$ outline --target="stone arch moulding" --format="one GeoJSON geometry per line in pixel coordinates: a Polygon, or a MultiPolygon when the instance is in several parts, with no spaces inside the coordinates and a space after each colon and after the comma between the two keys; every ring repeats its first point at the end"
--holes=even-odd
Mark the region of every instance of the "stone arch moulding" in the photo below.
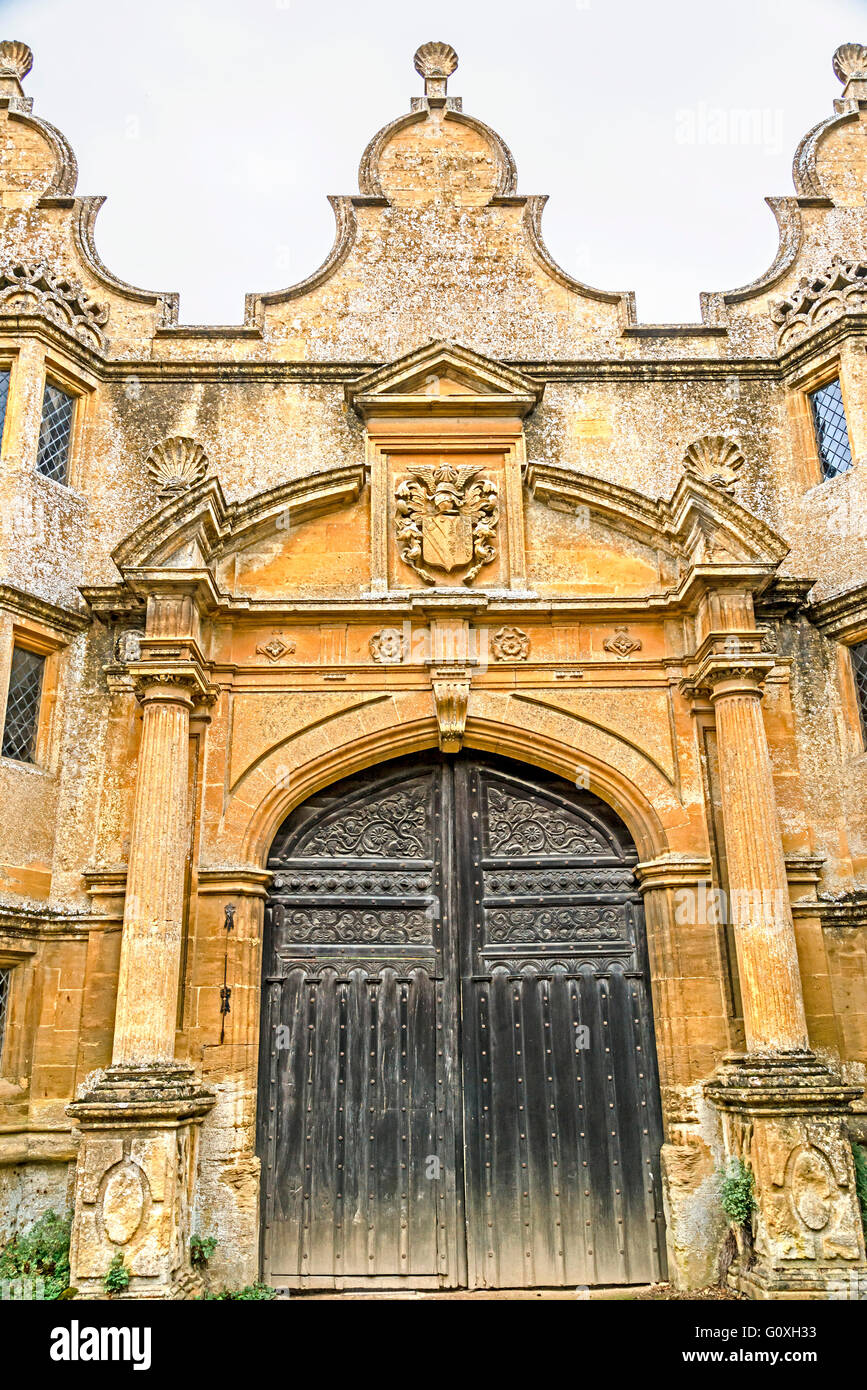
{"type": "MultiPolygon", "coordinates": [[[[221,861],[264,868],[275,833],[291,810],[321,788],[372,765],[437,746],[438,730],[430,693],[407,692],[403,702],[397,696],[373,703],[364,710],[354,707],[295,736],[297,771],[287,779],[274,776],[274,766],[287,756],[285,743],[257,762],[250,774],[239,781],[222,817],[218,843],[211,848],[221,861]]],[[[464,741],[465,748],[501,754],[574,780],[577,765],[588,772],[589,790],[604,799],[626,824],[642,860],[655,860],[669,853],[669,837],[664,814],[653,803],[657,796],[665,809],[672,805],[671,788],[663,775],[648,759],[637,755],[644,787],[613,763],[606,763],[580,745],[577,719],[575,743],[552,735],[545,712],[525,704],[519,718],[507,719],[506,698],[473,691],[464,741]]]]}

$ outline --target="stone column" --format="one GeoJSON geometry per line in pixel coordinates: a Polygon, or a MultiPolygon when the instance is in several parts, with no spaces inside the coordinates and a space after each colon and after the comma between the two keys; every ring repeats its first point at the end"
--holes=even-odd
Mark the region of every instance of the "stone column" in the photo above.
{"type": "Polygon", "coordinates": [[[183,923],[185,860],[189,840],[188,789],[189,726],[193,700],[192,684],[170,676],[146,677],[141,686],[143,717],[126,890],[113,1051],[113,1067],[161,1067],[174,1062],[178,978],[183,923]]]}
{"type": "Polygon", "coordinates": [[[761,710],[761,680],[774,663],[773,657],[750,649],[737,662],[718,651],[705,658],[695,682],[709,692],[716,719],[730,902],[743,1000],[747,1051],[744,1056],[728,1056],[705,1092],[722,1113],[726,1156],[743,1161],[753,1178],[756,1210],[747,1231],[736,1230],[740,1254],[730,1273],[730,1283],[756,1298],[860,1298],[867,1295],[867,1264],[845,1116],[860,1088],[847,1085],[810,1051],[795,937],[769,751],[761,710]]]}
{"type": "Polygon", "coordinates": [[[709,693],[715,711],[731,914],[735,932],[747,1047],[750,1053],[799,1052],[808,1048],[808,1037],[785,863],[768,746],[761,709],[761,667],[718,668],[709,693]]]}
{"type": "Polygon", "coordinates": [[[188,792],[190,716],[195,703],[212,695],[197,663],[178,660],[159,670],[146,661],[130,668],[144,709],[127,880],[112,1066],[68,1108],[81,1127],[71,1252],[72,1282],[84,1296],[100,1296],[107,1268],[118,1254],[131,1277],[126,1296],[137,1298],[185,1297],[198,1288],[189,1259],[190,1221],[197,1165],[198,1125],[215,1101],[197,1082],[191,1067],[175,1060],[174,1052],[184,905],[184,875],[190,835],[188,792]]]}

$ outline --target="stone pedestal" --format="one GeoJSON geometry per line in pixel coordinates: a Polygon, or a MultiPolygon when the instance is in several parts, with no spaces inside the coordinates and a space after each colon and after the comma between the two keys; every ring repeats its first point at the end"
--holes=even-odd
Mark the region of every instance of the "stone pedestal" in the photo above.
{"type": "Polygon", "coordinates": [[[120,1253],[131,1277],[126,1296],[137,1299],[191,1297],[200,1291],[200,1281],[189,1261],[190,1221],[197,1163],[199,1122],[213,1104],[213,1096],[196,1084],[191,1070],[176,1066],[150,1070],[111,1067],[95,1088],[68,1107],[82,1131],[76,1171],[75,1212],[71,1250],[72,1283],[83,1297],[103,1296],[103,1278],[113,1258],[120,1253]]]}
{"type": "Polygon", "coordinates": [[[845,1085],[810,1052],[800,1052],[774,1058],[728,1057],[706,1093],[723,1115],[727,1154],[743,1160],[753,1173],[758,1209],[753,1221],[753,1258],[741,1258],[728,1277],[732,1286],[755,1298],[867,1298],[867,1268],[851,1149],[844,1119],[849,1105],[860,1093],[859,1088],[845,1085]]]}

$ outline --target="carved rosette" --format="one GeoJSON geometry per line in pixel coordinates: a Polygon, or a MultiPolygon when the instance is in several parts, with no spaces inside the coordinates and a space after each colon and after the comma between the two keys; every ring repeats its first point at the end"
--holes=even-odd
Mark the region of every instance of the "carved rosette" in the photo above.
{"type": "Polygon", "coordinates": [[[689,445],[684,456],[683,465],[685,473],[728,494],[732,494],[745,460],[737,442],[722,436],[703,436],[689,445]]]}
{"type": "Polygon", "coordinates": [[[397,664],[404,660],[406,652],[406,643],[403,633],[400,629],[384,628],[370,638],[369,647],[373,660],[380,664],[397,664]]]}
{"type": "Polygon", "coordinates": [[[207,470],[208,460],[204,448],[190,437],[174,436],[159,442],[152,447],[146,459],[147,470],[159,487],[159,496],[163,499],[168,499],[187,490],[203,478],[207,470]]]}
{"type": "Polygon", "coordinates": [[[521,662],[527,660],[530,648],[530,639],[526,632],[513,626],[503,626],[495,632],[491,640],[491,649],[495,662],[521,662]]]}
{"type": "Polygon", "coordinates": [[[855,261],[837,257],[825,273],[803,279],[788,298],[774,303],[769,311],[772,322],[777,326],[777,344],[780,349],[788,348],[842,314],[864,312],[867,308],[867,261],[855,261]]]}
{"type": "Polygon", "coordinates": [[[102,351],[105,345],[103,330],[109,319],[109,306],[94,301],[79,281],[52,270],[43,262],[33,263],[17,261],[0,265],[0,314],[40,314],[70,333],[90,348],[102,351]]]}
{"type": "Polygon", "coordinates": [[[257,654],[264,655],[273,664],[285,655],[294,653],[296,649],[296,643],[292,641],[286,642],[282,637],[274,635],[267,642],[257,645],[256,650],[257,654]]]}
{"type": "Polygon", "coordinates": [[[614,634],[605,639],[603,646],[604,650],[615,655],[620,659],[627,659],[632,653],[642,649],[642,643],[640,639],[632,637],[625,625],[615,626],[614,634]]]}
{"type": "Polygon", "coordinates": [[[443,464],[418,465],[408,468],[409,477],[398,483],[395,491],[396,509],[396,539],[401,559],[427,583],[434,585],[439,581],[431,570],[460,574],[462,583],[470,584],[483,566],[492,563],[498,554],[495,542],[499,517],[497,485],[491,480],[480,476],[479,466],[443,464]]]}

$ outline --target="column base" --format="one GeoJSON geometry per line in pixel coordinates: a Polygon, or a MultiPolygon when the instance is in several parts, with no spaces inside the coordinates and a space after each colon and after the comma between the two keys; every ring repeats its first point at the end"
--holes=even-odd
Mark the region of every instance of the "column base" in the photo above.
{"type": "Polygon", "coordinates": [[[114,1258],[119,1254],[130,1277],[128,1286],[112,1296],[139,1299],[195,1298],[201,1290],[201,1279],[191,1267],[189,1255],[190,1222],[196,1174],[199,1124],[214,1103],[214,1096],[197,1083],[192,1069],[176,1064],[147,1068],[110,1067],[95,1085],[67,1108],[79,1125],[81,1138],[77,1164],[74,1213],[70,1256],[72,1284],[82,1297],[105,1297],[104,1279],[114,1258]]]}
{"type": "Polygon", "coordinates": [[[811,1052],[802,1051],[770,1055],[734,1055],[727,1057],[704,1093],[722,1114],[727,1157],[744,1161],[753,1174],[757,1209],[751,1221],[752,1251],[739,1257],[728,1276],[730,1285],[753,1298],[858,1298],[867,1287],[867,1260],[846,1118],[852,1101],[860,1095],[859,1087],[848,1086],[811,1052]]]}

